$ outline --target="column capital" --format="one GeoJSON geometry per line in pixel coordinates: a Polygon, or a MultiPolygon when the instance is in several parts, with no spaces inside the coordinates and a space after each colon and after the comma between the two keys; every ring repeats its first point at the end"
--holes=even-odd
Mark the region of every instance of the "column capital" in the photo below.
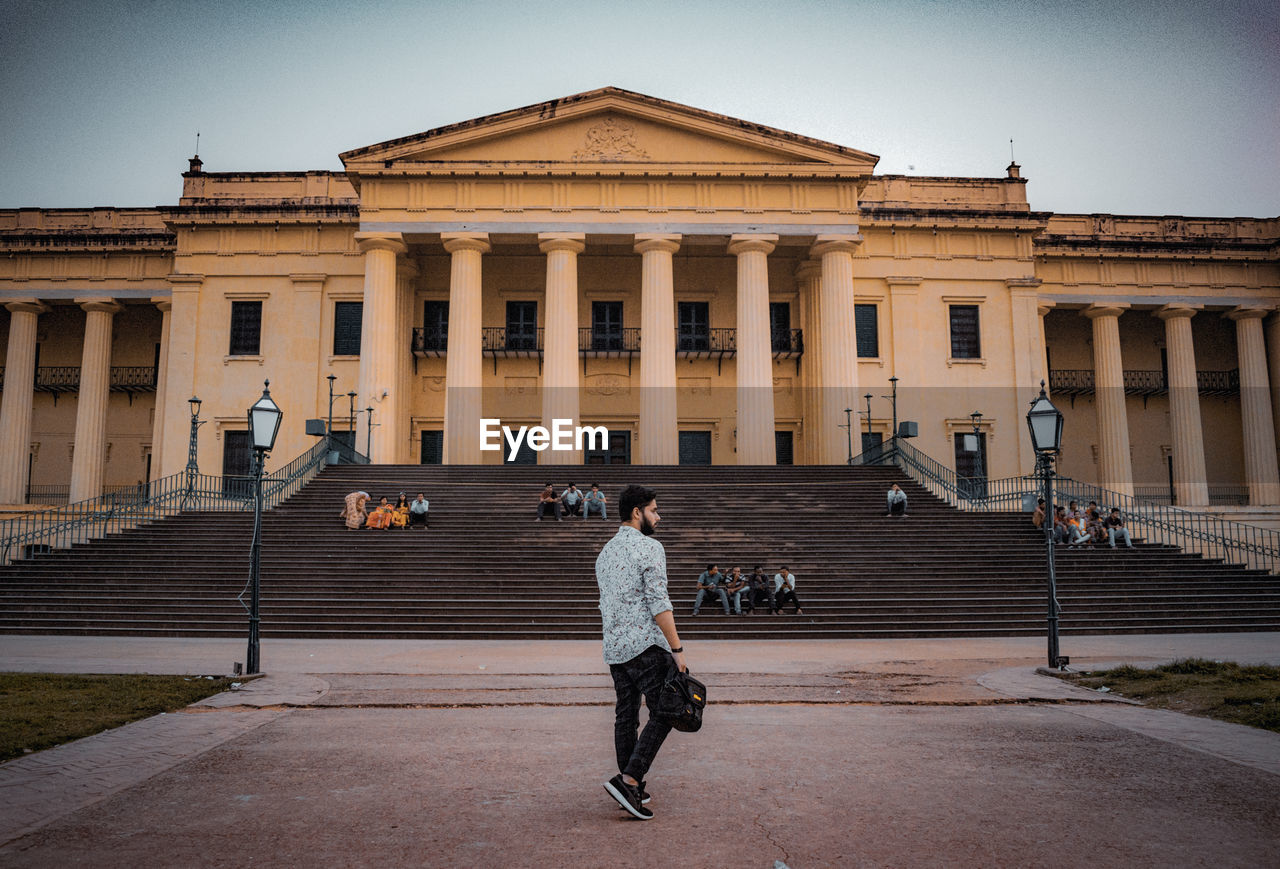
{"type": "Polygon", "coordinates": [[[112,298],[76,298],[74,302],[87,312],[100,312],[114,314],[122,310],[122,306],[112,298]]]}
{"type": "Polygon", "coordinates": [[[633,251],[641,254],[652,251],[659,251],[673,253],[679,249],[682,239],[682,234],[651,233],[634,235],[633,251]]]}
{"type": "Polygon", "coordinates": [[[441,239],[445,250],[450,253],[469,250],[487,254],[491,249],[488,233],[462,232],[455,233],[441,233],[441,239]]]}
{"type": "Polygon", "coordinates": [[[1230,319],[1236,321],[1252,319],[1263,319],[1276,309],[1270,306],[1256,305],[1239,306],[1228,311],[1223,315],[1230,319]]]}
{"type": "Polygon", "coordinates": [[[547,253],[555,251],[566,251],[574,253],[582,253],[585,249],[585,233],[557,233],[538,233],[540,251],[547,253]]]}
{"type": "Polygon", "coordinates": [[[802,281],[820,279],[822,271],[821,266],[821,260],[809,259],[800,262],[797,266],[795,274],[796,279],[802,281]]]}
{"type": "Polygon", "coordinates": [[[864,240],[862,234],[826,234],[817,236],[811,250],[811,255],[819,257],[829,252],[855,253],[864,240]]]}
{"type": "Polygon", "coordinates": [[[767,254],[773,251],[778,240],[778,234],[732,234],[728,247],[728,252],[735,255],[750,252],[761,252],[767,254]]]}
{"type": "Polygon", "coordinates": [[[361,252],[367,253],[371,251],[384,250],[397,254],[407,253],[407,246],[404,242],[402,234],[397,232],[356,232],[354,237],[361,252]]]}
{"type": "Polygon", "coordinates": [[[1167,304],[1152,312],[1153,316],[1165,321],[1174,319],[1194,317],[1205,306],[1202,304],[1180,303],[1167,304]]]}
{"type": "Polygon", "coordinates": [[[48,311],[49,307],[39,300],[32,298],[30,299],[22,299],[10,301],[5,303],[5,308],[12,313],[27,313],[40,314],[48,311]]]}
{"type": "Polygon", "coordinates": [[[1094,304],[1090,305],[1081,311],[1081,315],[1092,320],[1103,317],[1118,317],[1131,307],[1128,303],[1114,303],[1110,304],[1094,304]]]}
{"type": "Polygon", "coordinates": [[[172,298],[167,296],[157,296],[150,299],[151,303],[157,307],[163,314],[172,310],[172,298]]]}

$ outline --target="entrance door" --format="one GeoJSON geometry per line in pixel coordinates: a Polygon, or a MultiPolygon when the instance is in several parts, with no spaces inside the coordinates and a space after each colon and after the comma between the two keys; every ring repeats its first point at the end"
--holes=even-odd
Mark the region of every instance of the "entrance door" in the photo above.
{"type": "Polygon", "coordinates": [[[222,489],[224,497],[239,498],[248,498],[253,496],[250,476],[252,472],[252,452],[249,431],[224,431],[223,479],[222,489]]]}
{"type": "Polygon", "coordinates": [[[584,464],[591,465],[630,465],[630,431],[624,431],[610,430],[609,435],[609,441],[608,448],[604,450],[586,450],[584,464]]]}
{"type": "Polygon", "coordinates": [[[422,430],[421,435],[420,464],[442,464],[443,430],[422,430]]]}
{"type": "Polygon", "coordinates": [[[789,465],[793,464],[793,451],[794,447],[793,436],[793,432],[789,431],[777,430],[775,434],[776,465],[789,465]]]}
{"type": "Polygon", "coordinates": [[[861,438],[861,450],[864,457],[864,461],[873,461],[879,457],[883,441],[883,434],[879,432],[862,432],[860,436],[861,438]]]}
{"type": "Polygon", "coordinates": [[[711,465],[711,431],[680,431],[678,445],[680,465],[711,465]]]}
{"type": "Polygon", "coordinates": [[[954,437],[958,495],[969,500],[984,499],[987,495],[987,476],[985,442],[985,433],[970,433],[956,433],[954,437]]]}

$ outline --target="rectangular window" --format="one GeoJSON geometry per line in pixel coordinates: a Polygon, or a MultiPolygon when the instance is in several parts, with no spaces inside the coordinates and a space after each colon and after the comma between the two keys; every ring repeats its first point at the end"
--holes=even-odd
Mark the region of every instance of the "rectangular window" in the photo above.
{"type": "Polygon", "coordinates": [[[878,343],[878,306],[874,304],[855,304],[855,326],[857,353],[858,358],[878,358],[880,354],[878,343]]]}
{"type": "Polygon", "coordinates": [[[423,350],[447,350],[449,304],[448,300],[426,300],[424,304],[424,316],[423,323],[424,327],[423,350]]]}
{"type": "Polygon", "coordinates": [[[229,356],[259,356],[260,348],[262,301],[233,301],[231,311],[230,339],[229,356]]]}
{"type": "Polygon", "coordinates": [[[619,301],[596,301],[592,303],[591,349],[596,350],[623,350],[623,303],[619,301]]]}
{"type": "Polygon", "coordinates": [[[333,355],[359,356],[361,347],[362,313],[362,302],[336,302],[334,312],[334,328],[333,355]]]}
{"type": "Polygon", "coordinates": [[[506,307],[507,320],[506,331],[506,348],[510,350],[537,350],[537,301],[508,301],[506,307]]]}
{"type": "Polygon", "coordinates": [[[686,352],[707,351],[710,346],[709,319],[709,306],[707,302],[679,302],[677,306],[677,350],[686,352]]]}
{"type": "Polygon", "coordinates": [[[789,302],[771,302],[769,306],[770,313],[771,343],[773,352],[789,352],[792,348],[790,306],[789,302]]]}
{"type": "Polygon", "coordinates": [[[981,351],[979,329],[979,307],[975,305],[950,305],[951,357],[958,359],[981,358],[981,351]]]}

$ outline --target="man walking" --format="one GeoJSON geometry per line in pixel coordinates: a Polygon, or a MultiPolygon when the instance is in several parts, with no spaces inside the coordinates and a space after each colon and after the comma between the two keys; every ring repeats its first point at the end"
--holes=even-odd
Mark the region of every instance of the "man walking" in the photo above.
{"type": "Polygon", "coordinates": [[[672,727],[652,717],[661,687],[672,666],[687,670],[667,591],[665,548],[652,537],[660,520],[654,490],[633,484],[623,491],[619,499],[621,524],[616,535],[602,548],[596,563],[604,641],[604,660],[609,665],[616,692],[614,739],[619,773],[603,785],[608,793],[634,817],[646,820],[653,817],[643,779],[672,727]],[[651,714],[638,739],[640,698],[644,696],[651,714]]]}

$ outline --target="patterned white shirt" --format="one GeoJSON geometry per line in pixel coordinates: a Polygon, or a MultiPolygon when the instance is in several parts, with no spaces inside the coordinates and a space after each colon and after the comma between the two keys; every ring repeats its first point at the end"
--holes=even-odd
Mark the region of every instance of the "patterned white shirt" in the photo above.
{"type": "Polygon", "coordinates": [[[606,664],[618,664],[631,660],[653,644],[670,651],[670,647],[654,619],[656,615],[673,609],[667,593],[665,550],[661,543],[628,525],[621,525],[617,533],[602,549],[596,561],[596,572],[600,595],[599,607],[603,623],[603,654],[606,664]]]}

